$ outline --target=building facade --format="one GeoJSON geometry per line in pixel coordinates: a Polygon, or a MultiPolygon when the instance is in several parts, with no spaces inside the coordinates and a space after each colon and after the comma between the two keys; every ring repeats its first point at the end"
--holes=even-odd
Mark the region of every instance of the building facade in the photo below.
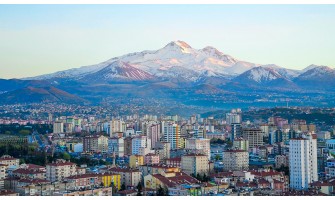
{"type": "Polygon", "coordinates": [[[308,189],[308,185],[314,181],[318,181],[317,164],[317,136],[314,134],[308,134],[303,136],[300,138],[295,138],[290,140],[289,155],[290,180],[290,187],[294,189],[300,190],[304,190],[308,189]]]}

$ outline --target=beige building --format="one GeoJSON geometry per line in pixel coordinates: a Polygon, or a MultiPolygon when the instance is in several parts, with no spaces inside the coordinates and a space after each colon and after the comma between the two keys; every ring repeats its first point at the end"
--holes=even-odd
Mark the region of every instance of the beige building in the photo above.
{"type": "Polygon", "coordinates": [[[207,155],[209,161],[210,159],[210,139],[206,139],[200,138],[201,139],[193,138],[188,138],[190,139],[186,139],[186,149],[190,149],[202,151],[203,154],[207,155]]]}
{"type": "Polygon", "coordinates": [[[19,159],[13,157],[8,155],[4,155],[2,156],[1,156],[0,160],[0,164],[8,165],[6,166],[9,167],[14,166],[19,167],[19,159]]]}
{"type": "Polygon", "coordinates": [[[84,137],[83,142],[83,151],[86,152],[96,152],[107,153],[108,151],[108,138],[102,135],[96,135],[94,136],[88,136],[84,137]]]}
{"type": "Polygon", "coordinates": [[[141,180],[142,173],[138,170],[127,169],[121,168],[112,168],[108,170],[108,172],[121,175],[121,184],[123,184],[124,183],[126,187],[129,186],[134,186],[136,187],[137,185],[141,180]]]}
{"type": "Polygon", "coordinates": [[[59,159],[54,163],[50,163],[46,165],[46,178],[47,180],[52,182],[57,181],[62,181],[64,178],[78,174],[77,173],[77,167],[75,163],[68,162],[64,160],[59,159]]]}
{"type": "Polygon", "coordinates": [[[208,156],[203,154],[189,154],[181,157],[181,165],[182,171],[189,175],[193,174],[196,175],[199,173],[200,174],[207,174],[209,171],[209,165],[208,156]]]}
{"type": "Polygon", "coordinates": [[[246,128],[248,129],[243,129],[243,138],[249,141],[249,148],[257,147],[258,146],[262,146],[263,144],[263,133],[261,129],[251,128],[246,128]]]}
{"type": "Polygon", "coordinates": [[[248,170],[249,166],[249,154],[247,151],[243,150],[227,150],[223,152],[223,168],[225,171],[236,170],[248,170]]]}
{"type": "Polygon", "coordinates": [[[6,175],[6,171],[7,165],[3,164],[0,164],[0,180],[1,180],[5,179],[7,174],[6,175]]]}

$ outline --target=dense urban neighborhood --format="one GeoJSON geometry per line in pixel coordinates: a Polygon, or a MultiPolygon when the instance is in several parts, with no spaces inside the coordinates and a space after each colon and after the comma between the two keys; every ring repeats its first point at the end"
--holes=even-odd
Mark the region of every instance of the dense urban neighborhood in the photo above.
{"type": "Polygon", "coordinates": [[[247,110],[236,109],[198,114],[194,114],[190,116],[141,114],[122,115],[102,107],[45,104],[41,105],[33,104],[0,106],[0,195],[10,196],[234,196],[303,195],[330,196],[334,195],[335,179],[335,144],[334,109],[305,107],[251,108],[247,110]]]}

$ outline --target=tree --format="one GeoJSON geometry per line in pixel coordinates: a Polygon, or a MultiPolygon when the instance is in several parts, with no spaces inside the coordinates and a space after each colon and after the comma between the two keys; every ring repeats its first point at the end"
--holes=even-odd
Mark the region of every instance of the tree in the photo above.
{"type": "Polygon", "coordinates": [[[27,130],[21,130],[20,129],[19,134],[24,135],[28,135],[32,132],[31,131],[27,130]]]}
{"type": "Polygon", "coordinates": [[[11,133],[11,131],[5,131],[4,135],[5,134],[10,135],[11,133]]]}
{"type": "Polygon", "coordinates": [[[208,176],[207,178],[206,174],[204,174],[203,177],[202,181],[205,182],[209,181],[208,180],[208,176]]]}
{"type": "Polygon", "coordinates": [[[117,189],[114,183],[115,182],[111,182],[110,187],[112,187],[112,194],[115,194],[117,191],[117,189]]]}
{"type": "Polygon", "coordinates": [[[69,155],[67,152],[64,152],[62,156],[64,158],[62,159],[69,160],[71,159],[70,153],[69,155]]]}
{"type": "Polygon", "coordinates": [[[218,153],[216,156],[215,154],[215,160],[217,161],[221,159],[221,157],[218,153]]]}
{"type": "Polygon", "coordinates": [[[139,182],[137,186],[137,191],[138,189],[137,193],[137,196],[142,196],[142,186],[140,182],[139,182]]]}
{"type": "Polygon", "coordinates": [[[24,158],[20,158],[19,161],[20,164],[24,164],[25,162],[24,158]]]}
{"type": "Polygon", "coordinates": [[[156,194],[158,196],[164,196],[164,190],[161,186],[160,184],[156,194]]]}
{"type": "Polygon", "coordinates": [[[164,187],[164,196],[169,196],[169,192],[167,187],[165,185],[164,187]]]}
{"type": "Polygon", "coordinates": [[[201,177],[199,173],[198,173],[196,177],[196,180],[197,178],[200,182],[201,181],[201,177]]]}
{"type": "Polygon", "coordinates": [[[124,183],[123,182],[120,189],[120,191],[122,191],[126,189],[126,187],[124,183]]]}

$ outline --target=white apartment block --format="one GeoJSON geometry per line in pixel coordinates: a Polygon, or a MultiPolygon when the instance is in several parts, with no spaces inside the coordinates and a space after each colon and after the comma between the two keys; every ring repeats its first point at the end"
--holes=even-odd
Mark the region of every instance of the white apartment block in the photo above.
{"type": "Polygon", "coordinates": [[[62,122],[54,122],[53,127],[53,133],[64,133],[64,123],[62,122]]]}
{"type": "Polygon", "coordinates": [[[119,119],[113,119],[110,123],[110,135],[111,137],[113,133],[118,132],[122,132],[126,131],[126,126],[125,122],[119,119]]]}
{"type": "Polygon", "coordinates": [[[139,154],[140,150],[140,148],[145,148],[150,150],[151,148],[151,140],[146,136],[137,136],[132,139],[132,154],[135,155],[139,154]]]}
{"type": "Polygon", "coordinates": [[[124,139],[121,137],[115,137],[111,138],[108,138],[108,153],[115,153],[115,155],[119,157],[123,157],[124,155],[124,139]]]}
{"type": "Polygon", "coordinates": [[[46,165],[46,176],[47,180],[52,182],[57,181],[61,181],[65,178],[71,176],[76,175],[76,168],[77,168],[75,163],[68,162],[64,160],[58,160],[54,163],[50,163],[46,165]]]}
{"type": "Polygon", "coordinates": [[[188,149],[198,150],[202,151],[203,154],[207,155],[209,161],[211,156],[210,153],[210,139],[206,139],[200,138],[201,139],[192,138],[188,138],[190,139],[186,139],[186,144],[185,148],[188,149]]]}
{"type": "Polygon", "coordinates": [[[317,166],[317,134],[307,134],[309,135],[304,135],[300,138],[295,138],[290,140],[289,147],[289,156],[290,178],[290,187],[294,189],[302,190],[304,189],[308,189],[308,185],[314,181],[318,181],[317,166]]]}

